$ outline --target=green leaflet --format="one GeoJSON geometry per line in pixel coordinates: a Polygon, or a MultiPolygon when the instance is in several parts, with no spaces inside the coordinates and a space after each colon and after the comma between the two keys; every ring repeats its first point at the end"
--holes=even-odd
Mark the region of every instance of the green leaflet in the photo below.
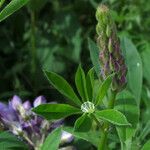
{"type": "Polygon", "coordinates": [[[97,91],[99,91],[96,97],[96,102],[95,100],[96,105],[99,105],[104,97],[105,97],[110,86],[111,85],[114,74],[109,75],[106,79],[107,80],[104,80],[100,86],[99,90],[97,91]]]}
{"type": "Polygon", "coordinates": [[[78,106],[82,105],[81,104],[80,100],[79,99],[72,88],[66,80],[57,74],[52,72],[44,71],[46,76],[52,85],[62,94],[72,101],[78,106]]]}
{"type": "Polygon", "coordinates": [[[74,127],[75,131],[81,132],[85,132],[89,131],[92,125],[92,121],[90,117],[89,118],[88,114],[84,114],[76,120],[74,127]]]}
{"type": "Polygon", "coordinates": [[[37,106],[38,107],[32,109],[32,111],[44,117],[49,120],[54,119],[59,119],[64,118],[71,115],[81,113],[80,109],[77,108],[66,104],[44,104],[37,106]]]}
{"type": "Polygon", "coordinates": [[[86,101],[90,100],[89,99],[88,97],[86,83],[85,74],[80,64],[79,66],[76,73],[75,78],[75,82],[78,92],[79,93],[81,97],[83,102],[86,101]]]}
{"type": "Polygon", "coordinates": [[[89,99],[89,101],[92,101],[93,97],[93,93],[94,83],[94,68],[93,68],[89,70],[86,77],[86,81],[87,91],[89,99]]]}
{"type": "Polygon", "coordinates": [[[58,150],[59,145],[61,137],[62,130],[61,127],[60,128],[56,128],[53,132],[48,135],[46,139],[41,148],[41,150],[58,150]]]}
{"type": "Polygon", "coordinates": [[[98,119],[102,120],[107,121],[115,125],[121,126],[126,125],[131,125],[127,120],[125,116],[120,112],[114,109],[105,109],[107,110],[97,111],[96,110],[95,115],[98,119]]]}
{"type": "Polygon", "coordinates": [[[22,7],[30,0],[12,0],[0,13],[0,22],[7,18],[9,16],[22,7]]]}

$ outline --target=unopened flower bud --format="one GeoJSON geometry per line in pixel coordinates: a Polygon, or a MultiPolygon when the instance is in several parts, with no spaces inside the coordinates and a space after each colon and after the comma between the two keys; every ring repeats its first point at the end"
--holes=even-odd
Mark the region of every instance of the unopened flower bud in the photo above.
{"type": "Polygon", "coordinates": [[[98,22],[96,29],[98,35],[97,42],[100,49],[101,50],[99,56],[101,67],[101,76],[104,81],[107,77],[109,75],[113,73],[115,73],[112,84],[112,89],[115,90],[121,90],[125,87],[126,83],[126,77],[127,69],[125,63],[120,47],[119,40],[117,36],[117,32],[115,24],[111,16],[110,11],[107,6],[103,5],[100,5],[97,9],[96,14],[96,18],[98,22]]]}

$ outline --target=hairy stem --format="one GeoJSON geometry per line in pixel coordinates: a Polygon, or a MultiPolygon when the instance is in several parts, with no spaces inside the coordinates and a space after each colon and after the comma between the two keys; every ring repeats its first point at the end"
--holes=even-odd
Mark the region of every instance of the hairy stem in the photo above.
{"type": "MultiPolygon", "coordinates": [[[[109,130],[109,126],[110,126],[108,122],[105,122],[103,128],[104,132],[101,133],[100,146],[99,144],[98,150],[106,150],[107,138],[109,130]]],[[[111,98],[108,105],[108,109],[110,109],[114,108],[114,105],[117,92],[113,91],[111,93],[111,98]]]]}

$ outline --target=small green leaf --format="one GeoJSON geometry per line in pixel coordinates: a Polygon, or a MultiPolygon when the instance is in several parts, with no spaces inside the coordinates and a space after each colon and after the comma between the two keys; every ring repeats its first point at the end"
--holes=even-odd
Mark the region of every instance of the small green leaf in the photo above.
{"type": "Polygon", "coordinates": [[[87,75],[86,80],[87,91],[88,93],[89,101],[92,101],[93,95],[94,81],[94,68],[93,68],[91,69],[90,69],[87,75]]]}
{"type": "Polygon", "coordinates": [[[141,150],[150,150],[150,140],[148,140],[144,145],[141,150]]]}
{"type": "Polygon", "coordinates": [[[120,112],[114,109],[105,109],[107,110],[97,111],[96,110],[95,114],[97,118],[102,120],[107,121],[115,125],[121,126],[126,125],[131,125],[127,120],[125,116],[120,112]]]}
{"type": "Polygon", "coordinates": [[[30,0],[12,0],[0,13],[0,22],[7,18],[9,16],[22,7],[30,0]]]}
{"type": "Polygon", "coordinates": [[[75,131],[81,132],[85,132],[89,131],[92,125],[92,121],[90,117],[86,114],[84,114],[76,120],[74,127],[75,131]]]}
{"type": "Polygon", "coordinates": [[[69,99],[73,101],[77,106],[80,106],[81,104],[81,102],[77,96],[72,88],[66,80],[57,74],[52,72],[44,71],[46,76],[50,82],[60,93],[64,95],[69,99]]]}
{"type": "Polygon", "coordinates": [[[58,119],[62,118],[75,114],[81,113],[80,109],[77,108],[66,104],[41,104],[43,105],[39,105],[38,107],[32,109],[32,111],[44,117],[49,120],[54,119],[58,119]]]}
{"type": "Polygon", "coordinates": [[[3,150],[12,150],[15,149],[13,150],[18,149],[25,150],[29,149],[29,147],[15,136],[12,134],[6,131],[1,133],[0,134],[0,149],[3,150]]]}
{"type": "Polygon", "coordinates": [[[44,143],[41,148],[41,150],[58,150],[59,144],[60,143],[62,130],[61,127],[60,128],[56,128],[53,132],[48,135],[44,143]]]}
{"type": "Polygon", "coordinates": [[[89,100],[87,92],[86,83],[85,74],[80,64],[79,66],[76,73],[75,77],[75,81],[77,89],[81,97],[83,102],[86,101],[88,101],[89,100]]]}
{"type": "Polygon", "coordinates": [[[99,79],[100,75],[100,69],[99,54],[99,50],[95,43],[90,39],[88,39],[88,44],[90,52],[90,56],[95,70],[98,77],[99,79]]]}
{"type": "Polygon", "coordinates": [[[109,88],[112,82],[112,81],[114,74],[109,75],[106,79],[106,80],[103,81],[99,89],[99,91],[96,97],[96,103],[95,101],[96,105],[99,105],[100,104],[102,100],[105,96],[106,95],[109,88]]]}

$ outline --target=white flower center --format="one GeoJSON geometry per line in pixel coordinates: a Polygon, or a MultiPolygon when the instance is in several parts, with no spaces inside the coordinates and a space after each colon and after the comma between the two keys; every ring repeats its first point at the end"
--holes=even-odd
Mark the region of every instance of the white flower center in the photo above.
{"type": "Polygon", "coordinates": [[[95,107],[93,103],[89,101],[85,102],[81,105],[81,108],[82,112],[87,113],[93,113],[95,111],[95,107]]]}

